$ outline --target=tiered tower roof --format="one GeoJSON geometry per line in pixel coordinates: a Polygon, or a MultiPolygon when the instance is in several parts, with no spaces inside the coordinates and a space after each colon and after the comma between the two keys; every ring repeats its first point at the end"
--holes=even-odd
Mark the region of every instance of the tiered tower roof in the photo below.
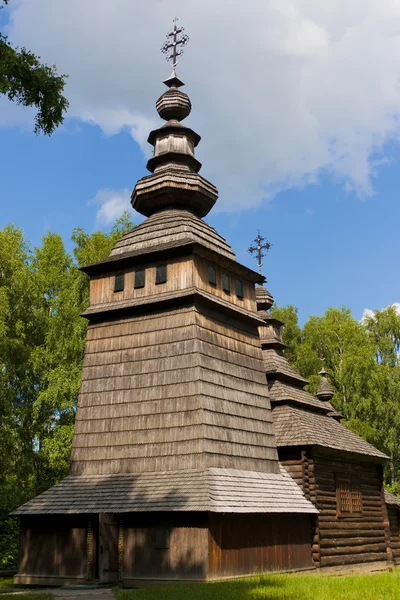
{"type": "Polygon", "coordinates": [[[278,447],[299,446],[318,446],[372,457],[377,460],[383,460],[388,457],[339,423],[341,417],[330,402],[334,394],[334,390],[328,380],[325,368],[321,372],[321,379],[316,398],[303,388],[309,383],[290,365],[283,352],[286,347],[282,340],[281,331],[283,323],[268,312],[273,304],[273,296],[262,286],[258,286],[256,291],[258,315],[263,319],[265,325],[259,328],[259,332],[273,415],[275,434],[278,447]]]}

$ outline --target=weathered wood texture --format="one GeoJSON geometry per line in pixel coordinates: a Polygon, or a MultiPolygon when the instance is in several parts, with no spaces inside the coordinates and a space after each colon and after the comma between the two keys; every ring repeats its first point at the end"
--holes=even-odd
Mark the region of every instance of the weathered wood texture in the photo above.
{"type": "Polygon", "coordinates": [[[145,269],[145,286],[142,288],[134,288],[134,276],[135,268],[130,268],[119,271],[113,271],[105,275],[98,276],[91,278],[90,285],[90,305],[106,303],[134,298],[145,298],[168,292],[187,289],[193,287],[193,274],[194,268],[193,257],[189,257],[175,258],[169,261],[153,263],[146,263],[140,266],[141,269],[145,269]],[[160,264],[167,264],[167,281],[162,284],[156,284],[156,267],[160,264]],[[124,290],[120,292],[114,292],[114,278],[117,273],[124,273],[124,290]]]}
{"type": "Polygon", "coordinates": [[[103,583],[109,583],[118,581],[119,575],[118,553],[119,529],[119,520],[118,516],[107,513],[100,513],[98,517],[98,535],[99,553],[98,558],[99,580],[103,583]]]}
{"type": "Polygon", "coordinates": [[[209,563],[208,575],[209,579],[250,574],[260,571],[280,571],[313,568],[311,553],[311,517],[304,515],[244,515],[210,514],[209,563]]]}
{"type": "MultiPolygon", "coordinates": [[[[90,561],[95,551],[94,545],[88,550],[88,516],[73,515],[69,516],[44,516],[22,517],[20,524],[20,546],[19,567],[16,581],[23,583],[39,583],[39,578],[42,584],[56,582],[59,577],[65,580],[84,580],[95,565],[88,565],[88,556],[90,561]]],[[[89,541],[94,544],[92,537],[89,541]]]]}
{"type": "Polygon", "coordinates": [[[381,466],[372,463],[348,460],[316,454],[312,455],[311,451],[282,449],[280,453],[281,461],[285,468],[302,488],[306,496],[313,502],[320,512],[314,533],[312,551],[316,566],[331,566],[389,560],[381,492],[382,485],[381,466]],[[351,516],[340,516],[338,512],[336,484],[337,474],[359,479],[362,498],[363,514],[351,516]]]}
{"type": "Polygon", "coordinates": [[[315,477],[317,485],[316,494],[316,506],[322,512],[319,516],[320,550],[320,561],[322,567],[327,566],[359,563],[383,560],[387,560],[387,548],[385,538],[385,530],[381,494],[382,481],[380,471],[380,466],[366,462],[346,461],[323,456],[314,455],[315,477]],[[359,482],[362,496],[362,514],[353,516],[338,516],[335,481],[336,473],[342,474],[353,478],[357,477],[359,482]]]}
{"type": "Polygon", "coordinates": [[[205,258],[195,255],[195,259],[193,277],[194,286],[207,291],[221,298],[234,304],[255,312],[256,308],[255,288],[253,283],[239,276],[228,269],[211,262],[205,258]],[[209,283],[208,274],[208,267],[213,266],[216,270],[216,285],[214,286],[209,283]],[[223,273],[228,274],[230,283],[230,292],[223,290],[222,281],[222,277],[223,273]],[[235,288],[235,280],[238,279],[242,282],[243,290],[243,299],[237,296],[235,288]]]}
{"type": "Polygon", "coordinates": [[[191,579],[205,579],[207,572],[208,550],[208,536],[207,513],[197,513],[177,514],[165,513],[139,514],[124,516],[123,573],[124,584],[134,583],[138,580],[153,579],[176,579],[180,580],[191,579]],[[159,537],[160,529],[165,543],[160,543],[159,537]]]}
{"type": "Polygon", "coordinates": [[[176,243],[189,241],[199,243],[224,257],[235,260],[235,255],[226,241],[209,225],[189,211],[178,209],[170,209],[157,212],[122,237],[116,244],[110,256],[120,256],[130,252],[149,250],[172,242],[176,243]]]}
{"type": "Polygon", "coordinates": [[[392,506],[388,506],[388,512],[390,528],[390,543],[393,555],[394,562],[398,565],[400,564],[400,517],[399,510],[392,506]]]}
{"type": "Polygon", "coordinates": [[[141,288],[134,288],[135,268],[131,267],[101,275],[93,276],[90,282],[90,293],[91,307],[116,302],[126,301],[132,299],[145,301],[151,299],[155,299],[169,293],[183,291],[195,288],[206,291],[230,303],[254,312],[256,308],[254,284],[228,268],[224,268],[199,255],[190,255],[183,257],[143,264],[139,267],[145,270],[145,285],[141,288]],[[165,283],[156,284],[156,267],[164,263],[167,267],[167,279],[165,283]],[[116,274],[124,274],[124,289],[118,292],[114,292],[114,283],[116,274]],[[210,285],[208,278],[208,269],[211,265],[216,269],[216,285],[210,285]],[[224,291],[222,285],[222,273],[227,273],[230,281],[230,292],[224,291]],[[237,296],[235,285],[236,278],[242,282],[243,297],[237,296]]]}
{"type": "Polygon", "coordinates": [[[256,325],[235,320],[206,307],[192,305],[181,309],[136,316],[117,322],[111,321],[89,325],[71,461],[71,474],[91,474],[186,469],[213,466],[272,472],[279,472],[270,407],[256,325]]]}

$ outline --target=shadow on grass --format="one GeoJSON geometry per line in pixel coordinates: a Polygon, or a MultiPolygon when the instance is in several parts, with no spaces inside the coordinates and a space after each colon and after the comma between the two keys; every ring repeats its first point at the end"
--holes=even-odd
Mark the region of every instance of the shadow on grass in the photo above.
{"type": "Polygon", "coordinates": [[[369,575],[335,576],[326,576],[314,574],[264,575],[238,580],[213,583],[191,584],[164,586],[135,590],[114,590],[116,600],[267,600],[400,600],[400,570],[396,571],[369,575]]]}

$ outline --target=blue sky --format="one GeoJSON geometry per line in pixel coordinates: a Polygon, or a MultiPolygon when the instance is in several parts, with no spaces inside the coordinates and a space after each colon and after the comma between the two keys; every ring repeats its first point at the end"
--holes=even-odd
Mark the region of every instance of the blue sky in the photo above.
{"type": "MultiPolygon", "coordinates": [[[[246,250],[259,230],[274,245],[266,257],[264,269],[269,289],[279,304],[296,304],[302,323],[311,315],[322,315],[327,307],[344,305],[352,309],[355,317],[360,319],[365,308],[381,308],[400,301],[400,284],[398,274],[398,224],[400,220],[398,193],[400,179],[396,100],[398,74],[393,65],[393,90],[387,93],[388,72],[384,83],[360,75],[359,88],[383,89],[382,93],[358,99],[357,110],[347,108],[353,95],[337,97],[334,106],[328,111],[333,82],[327,81],[326,97],[318,98],[320,90],[312,82],[320,75],[326,42],[321,31],[328,31],[331,41],[340,34],[336,19],[332,26],[316,7],[313,14],[302,14],[293,21],[297,28],[295,41],[308,22],[305,46],[282,50],[286,62],[276,55],[282,44],[264,50],[273,65],[281,59],[279,73],[268,72],[266,87],[261,86],[258,73],[247,74],[253,92],[237,100],[227,81],[218,89],[221,72],[204,70],[195,41],[192,56],[182,69],[195,108],[187,123],[203,136],[198,155],[203,164],[202,173],[220,188],[220,200],[207,219],[231,244],[240,262],[256,267],[246,250]],[[298,80],[292,68],[292,59],[304,69],[297,99],[290,91],[298,80]],[[315,39],[310,49],[310,30],[315,39]],[[306,78],[311,89],[303,87],[306,78]]],[[[32,134],[32,114],[1,102],[0,107],[2,194],[0,226],[12,222],[23,228],[32,244],[39,244],[41,236],[51,230],[62,234],[68,248],[72,228],[79,226],[90,232],[99,227],[111,227],[107,221],[118,211],[119,204],[107,212],[107,198],[111,195],[125,199],[137,180],[146,173],[146,132],[158,122],[153,103],[163,91],[162,80],[170,70],[158,52],[159,42],[152,41],[145,66],[132,63],[132,72],[124,68],[119,79],[103,61],[104,75],[93,74],[92,45],[98,42],[76,39],[84,67],[71,59],[71,46],[67,49],[62,39],[63,13],[54,14],[47,27],[40,12],[47,1],[18,0],[16,11],[1,17],[8,23],[10,38],[29,46],[70,75],[67,91],[72,107],[65,125],[50,138],[32,134]],[[27,28],[32,3],[43,27],[39,35],[27,28]]],[[[332,58],[340,53],[330,40],[332,72],[339,83],[348,66],[332,58]]],[[[156,41],[169,23],[154,23],[156,41]]],[[[187,3],[183,9],[192,29],[196,26],[187,3]]],[[[281,31],[288,18],[285,13],[275,27],[281,31]]],[[[86,18],[78,2],[71,10],[86,18]]],[[[275,22],[257,1],[259,13],[275,22]]],[[[132,56],[137,50],[133,35],[129,47],[132,56]]],[[[357,73],[363,73],[361,57],[357,73]]],[[[135,213],[133,220],[138,223],[142,218],[135,213]]],[[[355,13],[354,22],[363,17],[355,13]]]]}

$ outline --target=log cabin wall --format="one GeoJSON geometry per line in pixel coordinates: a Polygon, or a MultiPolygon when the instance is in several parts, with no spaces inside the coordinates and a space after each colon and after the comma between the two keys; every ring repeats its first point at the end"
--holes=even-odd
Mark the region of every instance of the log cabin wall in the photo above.
{"type": "MultiPolygon", "coordinates": [[[[312,555],[316,567],[322,567],[380,561],[390,560],[387,535],[385,529],[385,513],[382,501],[382,481],[381,466],[373,463],[327,456],[314,451],[310,448],[304,449],[279,448],[280,461],[287,471],[303,490],[305,496],[313,502],[320,512],[313,533],[312,555]],[[362,501],[362,512],[358,514],[340,514],[337,496],[337,485],[338,477],[358,482],[362,501]]],[[[390,521],[392,540],[396,547],[396,525],[390,512],[390,521]]]]}
{"type": "Polygon", "coordinates": [[[138,513],[123,516],[124,529],[123,546],[123,567],[122,578],[125,585],[143,585],[149,578],[153,581],[186,580],[205,580],[207,575],[208,545],[208,529],[206,513],[138,513]]]}
{"type": "Polygon", "coordinates": [[[316,489],[316,505],[320,513],[318,518],[319,536],[320,563],[321,567],[362,563],[378,561],[384,561],[388,559],[381,491],[382,485],[381,466],[375,463],[325,456],[314,451],[313,459],[315,471],[316,489]],[[360,512],[348,512],[340,510],[340,486],[342,481],[349,482],[349,489],[345,489],[343,503],[346,508],[349,494],[353,496],[353,508],[357,508],[358,500],[356,496],[360,494],[360,512]]]}
{"type": "Polygon", "coordinates": [[[20,517],[20,545],[19,570],[15,582],[25,584],[56,585],[62,582],[72,584],[82,582],[95,576],[95,532],[88,526],[92,518],[87,515],[38,516],[20,517]]]}
{"type": "Polygon", "coordinates": [[[388,506],[388,512],[390,528],[390,545],[392,550],[394,563],[400,565],[400,517],[399,510],[392,506],[388,506]]]}
{"type": "Polygon", "coordinates": [[[294,515],[264,514],[216,514],[210,513],[209,556],[208,579],[214,579],[252,574],[256,572],[313,569],[313,564],[311,553],[311,516],[299,514],[294,515]]]}

